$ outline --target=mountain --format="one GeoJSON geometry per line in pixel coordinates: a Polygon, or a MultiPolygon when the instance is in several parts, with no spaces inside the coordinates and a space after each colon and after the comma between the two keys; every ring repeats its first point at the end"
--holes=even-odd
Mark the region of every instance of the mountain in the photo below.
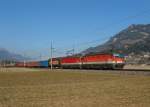
{"type": "Polygon", "coordinates": [[[141,54],[150,53],[150,24],[138,24],[136,25],[134,24],[125,29],[120,32],[114,36],[109,39],[111,40],[109,40],[105,43],[101,45],[99,45],[95,47],[91,47],[82,52],[82,54],[94,53],[101,52],[118,52],[126,54],[141,54]]]}
{"type": "Polygon", "coordinates": [[[24,57],[21,55],[12,53],[7,50],[3,48],[0,48],[0,58],[1,62],[3,60],[10,60],[17,61],[28,60],[30,58],[24,57]]]}

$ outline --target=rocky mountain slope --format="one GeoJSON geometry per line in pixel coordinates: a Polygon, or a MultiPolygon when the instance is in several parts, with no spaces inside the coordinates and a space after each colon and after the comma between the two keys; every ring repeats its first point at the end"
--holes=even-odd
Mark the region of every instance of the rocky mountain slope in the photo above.
{"type": "Polygon", "coordinates": [[[94,47],[89,48],[86,50],[81,53],[87,54],[87,53],[104,52],[118,52],[126,54],[141,54],[150,53],[150,24],[145,24],[147,25],[141,24],[137,24],[139,25],[132,25],[128,27],[129,28],[123,30],[114,36],[109,40],[105,43],[101,45],[94,47]]]}

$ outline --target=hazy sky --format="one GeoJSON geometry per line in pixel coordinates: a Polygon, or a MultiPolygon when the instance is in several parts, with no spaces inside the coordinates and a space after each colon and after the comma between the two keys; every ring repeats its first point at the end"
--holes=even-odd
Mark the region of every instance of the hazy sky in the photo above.
{"type": "Polygon", "coordinates": [[[103,42],[107,40],[112,36],[117,33],[131,24],[143,24],[150,23],[150,0],[0,0],[0,47],[3,47],[17,53],[22,53],[24,52],[29,55],[39,54],[41,51],[41,54],[45,54],[49,52],[50,45],[52,40],[55,48],[60,51],[59,54],[61,54],[61,51],[66,51],[66,49],[70,49],[74,45],[77,51],[81,50],[89,46],[94,46],[103,42]],[[91,41],[95,41],[95,43],[86,43],[91,41]]]}

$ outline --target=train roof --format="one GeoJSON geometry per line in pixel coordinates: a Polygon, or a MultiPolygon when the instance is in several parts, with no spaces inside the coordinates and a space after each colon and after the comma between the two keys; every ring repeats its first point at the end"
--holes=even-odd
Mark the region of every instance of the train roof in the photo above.
{"type": "MultiPolygon", "coordinates": [[[[81,54],[77,54],[69,56],[60,57],[52,58],[55,59],[68,58],[74,57],[72,58],[78,58],[82,56],[88,56],[101,55],[112,55],[120,57],[123,57],[124,55],[118,53],[104,52],[98,52],[96,53],[81,54]]],[[[49,59],[50,61],[50,58],[49,59]]]]}

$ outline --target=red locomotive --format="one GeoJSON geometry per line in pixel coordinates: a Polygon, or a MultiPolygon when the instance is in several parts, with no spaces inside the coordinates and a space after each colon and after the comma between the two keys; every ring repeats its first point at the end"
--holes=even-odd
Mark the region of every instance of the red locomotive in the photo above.
{"type": "Polygon", "coordinates": [[[61,63],[61,67],[64,68],[80,68],[80,67],[82,64],[81,58],[79,57],[73,57],[69,56],[71,57],[65,57],[61,58],[60,63],[61,63]]]}
{"type": "Polygon", "coordinates": [[[122,69],[125,63],[124,58],[122,58],[118,56],[116,56],[112,54],[98,54],[94,55],[90,55],[84,56],[82,60],[82,64],[83,68],[92,69],[92,68],[95,69],[122,69]]]}

